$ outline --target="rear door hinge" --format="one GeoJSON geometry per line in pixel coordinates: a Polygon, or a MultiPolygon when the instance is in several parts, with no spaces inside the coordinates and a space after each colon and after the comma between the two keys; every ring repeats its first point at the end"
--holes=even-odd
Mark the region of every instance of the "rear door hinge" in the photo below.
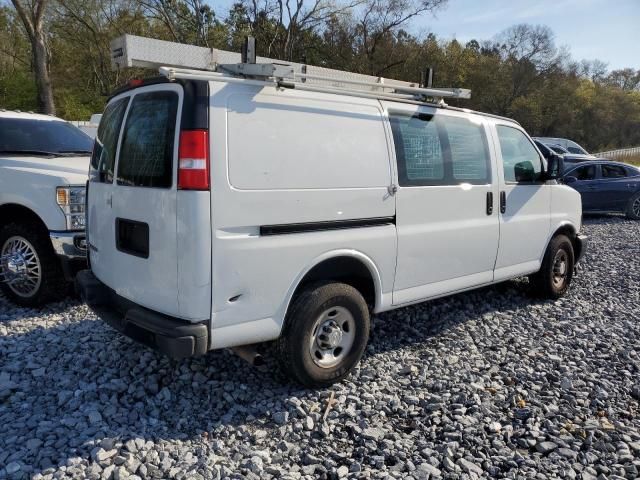
{"type": "Polygon", "coordinates": [[[393,185],[388,186],[387,189],[390,196],[394,196],[397,193],[398,189],[397,185],[391,184],[393,185]]]}

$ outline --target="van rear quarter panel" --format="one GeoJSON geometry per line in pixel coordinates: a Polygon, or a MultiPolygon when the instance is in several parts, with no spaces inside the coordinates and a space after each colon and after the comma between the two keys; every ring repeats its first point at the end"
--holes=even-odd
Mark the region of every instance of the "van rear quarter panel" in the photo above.
{"type": "Polygon", "coordinates": [[[264,236],[260,236],[260,227],[285,224],[391,217],[395,216],[395,198],[387,193],[393,177],[390,155],[391,145],[381,107],[375,100],[346,98],[326,94],[212,82],[211,93],[212,237],[212,348],[269,340],[279,335],[288,303],[300,279],[317,262],[332,256],[332,252],[368,259],[379,274],[379,292],[384,295],[392,291],[396,260],[396,234],[394,225],[264,236]]]}

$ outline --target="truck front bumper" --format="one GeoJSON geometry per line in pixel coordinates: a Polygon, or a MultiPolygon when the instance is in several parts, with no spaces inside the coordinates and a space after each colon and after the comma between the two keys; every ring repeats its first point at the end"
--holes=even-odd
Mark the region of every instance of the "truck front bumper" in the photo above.
{"type": "Polygon", "coordinates": [[[104,321],[123,334],[143,344],[169,356],[178,359],[205,354],[208,350],[209,331],[207,322],[197,323],[192,323],[149,310],[116,294],[113,290],[104,284],[89,270],[81,270],[76,277],[76,289],[84,302],[104,321]]]}
{"type": "Polygon", "coordinates": [[[86,240],[86,236],[84,232],[62,232],[50,231],[50,239],[55,253],[59,257],[65,278],[69,281],[73,280],[77,272],[87,267],[86,252],[87,254],[86,240]]]}

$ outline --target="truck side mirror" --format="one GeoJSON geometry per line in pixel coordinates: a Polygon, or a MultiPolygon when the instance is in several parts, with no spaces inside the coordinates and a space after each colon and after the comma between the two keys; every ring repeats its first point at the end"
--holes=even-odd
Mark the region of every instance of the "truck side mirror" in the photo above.
{"type": "Polygon", "coordinates": [[[563,179],[565,184],[568,184],[576,182],[578,179],[574,176],[566,176],[568,177],[564,177],[564,179],[563,179]]]}
{"type": "Polygon", "coordinates": [[[554,180],[560,178],[564,169],[564,162],[562,156],[554,153],[547,158],[547,168],[545,174],[545,178],[548,180],[554,180]]]}

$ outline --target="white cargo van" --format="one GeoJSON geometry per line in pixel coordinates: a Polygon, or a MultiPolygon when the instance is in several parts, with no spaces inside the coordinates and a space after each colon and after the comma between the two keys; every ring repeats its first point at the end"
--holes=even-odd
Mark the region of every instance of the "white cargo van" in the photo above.
{"type": "Polygon", "coordinates": [[[522,276],[530,276],[537,293],[556,299],[568,290],[576,263],[584,250],[579,193],[559,183],[525,131],[512,120],[402,97],[391,100],[321,88],[282,88],[282,84],[230,75],[203,75],[173,70],[171,77],[148,81],[113,95],[102,118],[91,165],[87,215],[90,269],[79,274],[78,286],[84,299],[103,319],[127,335],[179,359],[216,349],[276,340],[285,370],[304,385],[325,385],[340,380],[357,364],[367,344],[371,314],[522,276]]]}

